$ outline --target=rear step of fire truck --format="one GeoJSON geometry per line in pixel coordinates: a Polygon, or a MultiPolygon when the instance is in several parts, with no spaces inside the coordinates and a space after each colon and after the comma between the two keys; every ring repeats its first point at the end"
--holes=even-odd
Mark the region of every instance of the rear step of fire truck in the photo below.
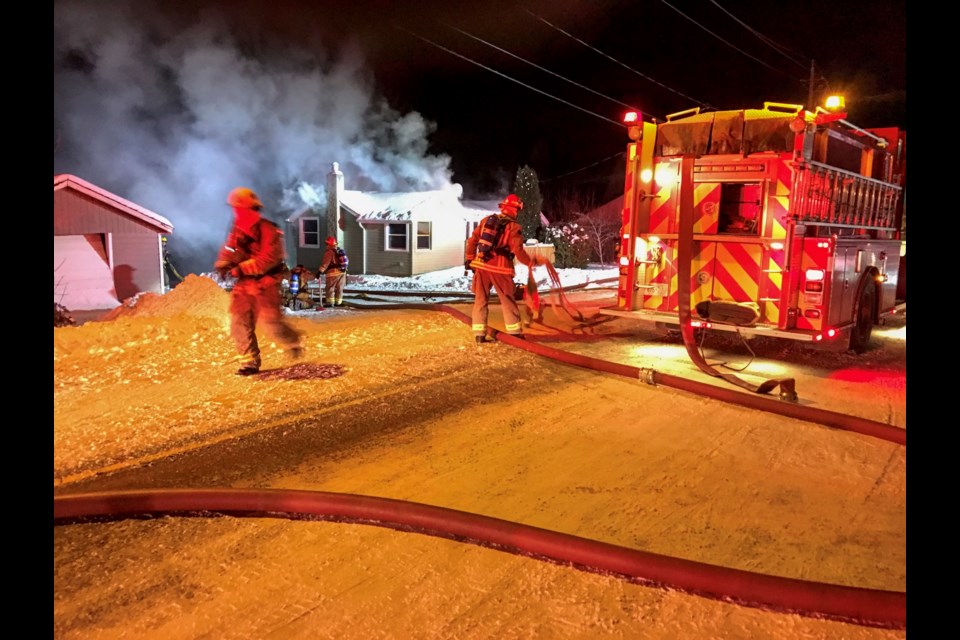
{"type": "MultiPolygon", "coordinates": [[[[805,342],[818,342],[827,337],[817,332],[784,331],[772,326],[762,325],[745,326],[700,320],[695,320],[692,324],[693,328],[736,333],[752,337],[763,336],[781,338],[805,342]]],[[[615,306],[600,309],[600,314],[623,317],[666,331],[680,331],[679,323],[677,314],[647,310],[640,310],[628,311],[619,309],[615,306]]],[[[838,329],[836,335],[841,334],[838,329]]],[[[837,336],[828,336],[832,338],[837,336]]]]}

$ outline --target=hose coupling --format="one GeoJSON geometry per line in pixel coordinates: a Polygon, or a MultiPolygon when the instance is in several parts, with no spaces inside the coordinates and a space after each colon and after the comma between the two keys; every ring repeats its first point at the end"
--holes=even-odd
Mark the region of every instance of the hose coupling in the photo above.
{"type": "Polygon", "coordinates": [[[656,384],[654,379],[656,372],[654,369],[640,368],[638,372],[638,377],[641,381],[651,385],[655,385],[656,384]]]}

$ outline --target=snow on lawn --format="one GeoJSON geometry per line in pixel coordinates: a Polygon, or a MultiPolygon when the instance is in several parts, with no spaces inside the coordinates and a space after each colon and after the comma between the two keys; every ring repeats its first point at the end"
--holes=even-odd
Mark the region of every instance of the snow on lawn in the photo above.
{"type": "MultiPolygon", "coordinates": [[[[434,292],[443,291],[469,292],[471,288],[472,273],[459,266],[409,277],[397,277],[374,275],[356,275],[348,274],[347,288],[361,290],[417,290],[434,292]]],[[[598,264],[591,264],[585,269],[556,269],[563,288],[582,285],[589,288],[610,283],[596,282],[618,277],[618,268],[614,266],[602,266],[598,264]]],[[[536,267],[533,272],[539,289],[553,288],[546,267],[536,267]]],[[[518,266],[515,280],[525,283],[529,272],[525,266],[518,266]]]]}

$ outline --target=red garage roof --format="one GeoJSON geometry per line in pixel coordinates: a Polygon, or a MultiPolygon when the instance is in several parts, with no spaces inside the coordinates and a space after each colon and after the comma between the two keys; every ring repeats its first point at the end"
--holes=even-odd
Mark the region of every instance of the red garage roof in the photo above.
{"type": "Polygon", "coordinates": [[[142,220],[158,228],[161,232],[168,233],[174,229],[173,224],[162,216],[107,191],[75,176],[68,174],[54,175],[54,190],[70,188],[87,195],[134,217],[142,220]]]}

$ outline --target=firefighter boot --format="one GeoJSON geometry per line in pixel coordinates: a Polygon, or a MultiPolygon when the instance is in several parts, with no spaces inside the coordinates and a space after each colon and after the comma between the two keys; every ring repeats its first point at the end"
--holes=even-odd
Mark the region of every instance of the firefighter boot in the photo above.
{"type": "Polygon", "coordinates": [[[245,363],[237,370],[236,374],[242,376],[248,376],[256,374],[259,372],[259,368],[253,363],[245,363]]]}
{"type": "Polygon", "coordinates": [[[259,373],[260,365],[256,358],[253,358],[247,355],[248,356],[238,356],[237,359],[240,364],[240,368],[236,371],[236,375],[243,376],[250,376],[259,373]]]}

